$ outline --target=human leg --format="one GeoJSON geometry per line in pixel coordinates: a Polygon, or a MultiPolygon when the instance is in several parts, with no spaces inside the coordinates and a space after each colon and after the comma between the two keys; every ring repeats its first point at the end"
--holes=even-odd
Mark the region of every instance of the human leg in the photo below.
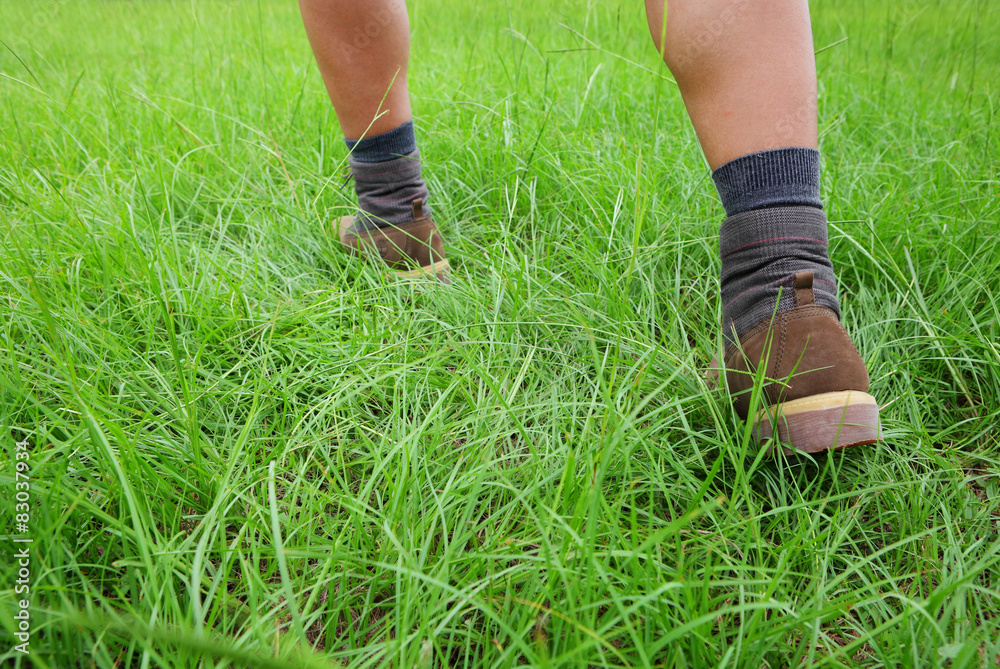
{"type": "Polygon", "coordinates": [[[839,321],[840,310],[834,274],[827,252],[827,228],[819,193],[819,155],[817,150],[816,79],[808,6],[804,0],[669,0],[664,21],[665,0],[646,0],[647,16],[654,41],[675,77],[729,217],[722,225],[720,241],[726,377],[740,415],[747,418],[753,369],[764,365],[766,378],[778,380],[764,384],[769,413],[751,418],[765,437],[773,432],[800,450],[814,451],[875,441],[878,437],[878,409],[868,391],[868,376],[864,364],[839,321]]]}
{"type": "Polygon", "coordinates": [[[410,46],[409,24],[404,0],[300,0],[299,5],[308,37],[325,85],[345,136],[351,139],[370,137],[388,132],[411,120],[411,111],[406,78],[410,46]]]}
{"type": "Polygon", "coordinates": [[[408,18],[404,0],[299,0],[302,17],[320,72],[351,152],[349,159],[359,203],[358,215],[339,220],[338,233],[343,244],[353,252],[377,256],[401,275],[431,273],[445,280],[447,267],[440,234],[430,215],[427,189],[421,175],[422,169],[413,128],[407,81],[410,39],[408,18]]]}
{"type": "Polygon", "coordinates": [[[708,162],[713,170],[738,157],[769,149],[788,147],[817,148],[816,96],[817,92],[813,42],[806,0],[669,0],[669,15],[664,22],[665,0],[646,0],[647,17],[652,37],[675,78],[708,162]]]}

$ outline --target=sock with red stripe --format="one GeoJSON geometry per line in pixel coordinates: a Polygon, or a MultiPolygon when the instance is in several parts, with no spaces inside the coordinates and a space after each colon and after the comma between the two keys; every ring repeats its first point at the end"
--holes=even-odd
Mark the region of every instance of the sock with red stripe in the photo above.
{"type": "Polygon", "coordinates": [[[721,281],[724,334],[727,344],[734,344],[736,339],[763,319],[796,306],[792,284],[795,273],[810,270],[814,273],[815,304],[830,308],[840,317],[836,281],[828,252],[827,222],[819,196],[819,153],[813,149],[786,148],[743,156],[720,167],[712,174],[728,217],[720,229],[721,281]]]}
{"type": "Polygon", "coordinates": [[[349,161],[358,199],[359,208],[354,227],[362,230],[402,224],[412,221],[413,201],[418,198],[423,200],[423,211],[430,215],[427,187],[421,176],[421,166],[412,121],[408,121],[399,127],[386,133],[359,140],[345,140],[350,151],[349,161]]]}

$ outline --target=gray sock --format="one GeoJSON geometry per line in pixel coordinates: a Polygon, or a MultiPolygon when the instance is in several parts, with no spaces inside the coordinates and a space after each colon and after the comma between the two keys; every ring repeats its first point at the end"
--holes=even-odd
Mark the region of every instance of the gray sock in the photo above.
{"type": "Polygon", "coordinates": [[[764,318],[771,318],[777,304],[777,312],[795,308],[795,300],[792,285],[794,273],[810,270],[814,273],[814,291],[816,304],[830,308],[840,317],[840,310],[833,267],[828,254],[827,218],[820,209],[808,205],[765,208],[742,212],[730,217],[723,223],[720,234],[720,253],[722,260],[721,289],[722,293],[724,333],[727,345],[735,343],[733,332],[739,337],[764,318]]]}
{"type": "Polygon", "coordinates": [[[790,147],[749,154],[733,160],[716,169],[712,175],[722,202],[728,216],[755,209],[784,205],[802,205],[822,208],[820,197],[820,154],[816,149],[790,147]]]}
{"type": "Polygon", "coordinates": [[[358,229],[373,229],[390,225],[400,225],[412,221],[412,202],[419,198],[423,200],[425,212],[430,215],[428,200],[429,196],[425,183],[421,177],[421,165],[412,122],[408,121],[394,130],[369,138],[358,140],[345,140],[350,151],[349,162],[354,180],[359,208],[355,224],[358,229]]]}
{"type": "Polygon", "coordinates": [[[792,284],[794,273],[813,270],[816,303],[831,309],[839,316],[840,310],[832,264],[829,258],[827,225],[820,198],[820,153],[814,149],[790,147],[746,155],[729,162],[714,171],[712,175],[728,217],[720,229],[720,253],[722,260],[721,288],[723,304],[723,330],[727,345],[743,334],[763,319],[796,306],[792,284]]]}
{"type": "Polygon", "coordinates": [[[345,143],[353,158],[360,162],[384,162],[412,152],[417,148],[413,121],[407,121],[394,129],[379,135],[357,139],[351,139],[345,138],[345,143]]]}

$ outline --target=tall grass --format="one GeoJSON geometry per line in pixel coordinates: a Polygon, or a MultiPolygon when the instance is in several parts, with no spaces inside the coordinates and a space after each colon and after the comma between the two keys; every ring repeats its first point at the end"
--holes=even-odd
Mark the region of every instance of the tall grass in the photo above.
{"type": "Polygon", "coordinates": [[[640,7],[629,3],[413,3],[412,88],[426,173],[457,277],[453,286],[393,283],[340,250],[328,223],[354,205],[343,179],[345,152],[293,4],[272,2],[147,3],[76,1],[36,5],[0,0],[0,427],[3,518],[0,659],[21,667],[616,666],[991,666],[999,662],[1000,312],[993,297],[1000,272],[997,66],[1000,62],[1000,9],[990,2],[813,2],[819,73],[823,183],[846,323],[866,358],[883,412],[885,443],[816,457],[771,458],[758,451],[722,394],[706,387],[700,373],[719,344],[717,232],[722,213],[675,87],[650,46],[640,7]],[[15,450],[26,439],[31,460],[31,658],[16,653],[15,450]]]}

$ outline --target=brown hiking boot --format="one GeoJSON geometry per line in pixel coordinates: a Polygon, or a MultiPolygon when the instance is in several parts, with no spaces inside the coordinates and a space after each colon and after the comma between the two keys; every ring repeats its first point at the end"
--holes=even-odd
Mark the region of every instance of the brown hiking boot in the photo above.
{"type": "Polygon", "coordinates": [[[424,213],[422,199],[415,199],[412,204],[413,220],[405,224],[388,226],[371,230],[356,230],[354,216],[344,216],[339,220],[338,235],[342,244],[354,254],[366,257],[377,257],[390,269],[395,277],[403,279],[432,277],[444,283],[449,283],[449,264],[443,249],[443,239],[436,225],[430,217],[424,213]]]}
{"type": "MultiPolygon", "coordinates": [[[[833,311],[814,303],[812,271],[797,273],[794,280],[796,307],[761,321],[742,336],[738,345],[730,345],[725,352],[726,381],[737,412],[745,421],[748,416],[755,373],[761,361],[765,359],[763,405],[752,418],[754,435],[759,440],[775,438],[789,454],[795,449],[809,453],[877,442],[881,437],[878,405],[869,392],[869,376],[863,360],[833,311]]],[[[710,376],[720,372],[717,359],[711,363],[710,376]]]]}

